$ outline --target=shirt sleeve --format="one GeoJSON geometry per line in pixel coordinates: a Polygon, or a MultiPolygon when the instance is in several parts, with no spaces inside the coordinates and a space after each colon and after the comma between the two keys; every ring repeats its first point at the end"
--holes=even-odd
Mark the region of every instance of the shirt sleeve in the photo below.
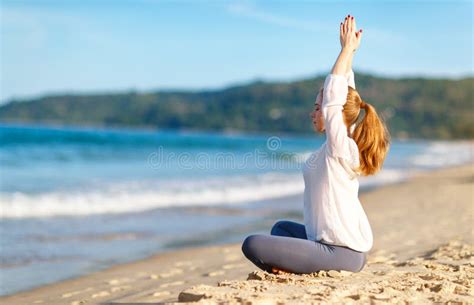
{"type": "Polygon", "coordinates": [[[342,158],[347,160],[351,160],[350,143],[349,144],[350,139],[347,133],[347,128],[343,119],[343,107],[346,102],[348,91],[348,82],[346,75],[330,74],[326,77],[324,84],[322,107],[322,112],[326,131],[328,155],[329,155],[335,158],[342,158]]]}
{"type": "Polygon", "coordinates": [[[351,69],[347,74],[346,72],[346,76],[345,74],[348,84],[348,86],[353,87],[351,88],[356,89],[355,82],[355,78],[353,70],[351,69]]]}

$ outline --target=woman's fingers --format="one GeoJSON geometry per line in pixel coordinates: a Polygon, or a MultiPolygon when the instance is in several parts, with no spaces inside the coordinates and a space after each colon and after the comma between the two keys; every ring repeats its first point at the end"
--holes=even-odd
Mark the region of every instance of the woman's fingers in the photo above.
{"type": "Polygon", "coordinates": [[[361,41],[362,34],[362,30],[360,30],[355,33],[355,34],[357,42],[358,47],[359,46],[361,41]]]}
{"type": "Polygon", "coordinates": [[[361,38],[362,34],[362,30],[357,30],[357,26],[355,18],[349,14],[345,17],[344,22],[340,22],[340,33],[341,45],[343,46],[357,42],[355,46],[355,48],[357,48],[361,38]],[[356,40],[354,42],[354,36],[356,40]]]}
{"type": "Polygon", "coordinates": [[[355,33],[357,28],[355,18],[349,14],[349,15],[346,16],[343,25],[342,23],[343,33],[351,32],[355,33]]]}

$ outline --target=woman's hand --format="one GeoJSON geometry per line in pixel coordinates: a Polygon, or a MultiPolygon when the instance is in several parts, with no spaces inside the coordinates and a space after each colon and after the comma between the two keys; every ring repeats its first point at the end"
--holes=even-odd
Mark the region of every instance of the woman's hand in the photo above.
{"type": "Polygon", "coordinates": [[[362,29],[356,32],[356,22],[353,16],[348,15],[345,19],[340,25],[340,41],[342,49],[347,48],[353,52],[359,47],[362,35],[362,29]]]}
{"type": "Polygon", "coordinates": [[[356,27],[355,20],[352,16],[348,15],[340,26],[340,34],[341,50],[331,71],[332,74],[339,75],[346,75],[350,66],[351,68],[352,57],[356,49],[359,47],[362,35],[362,30],[356,31],[356,27]]]}

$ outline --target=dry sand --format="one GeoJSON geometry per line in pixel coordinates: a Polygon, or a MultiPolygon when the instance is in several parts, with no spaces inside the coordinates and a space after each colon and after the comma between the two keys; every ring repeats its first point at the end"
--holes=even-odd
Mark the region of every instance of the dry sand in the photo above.
{"type": "Polygon", "coordinates": [[[381,304],[389,303],[406,304],[469,304],[474,303],[473,217],[474,203],[474,166],[470,165],[433,172],[416,177],[405,183],[384,187],[362,195],[361,200],[368,216],[374,233],[374,246],[369,253],[367,266],[359,273],[328,271],[302,275],[281,273],[275,275],[260,270],[243,256],[240,243],[208,247],[190,248],[164,253],[132,263],[116,266],[100,272],[0,298],[0,304],[171,304],[175,302],[195,302],[202,304],[381,304]]]}

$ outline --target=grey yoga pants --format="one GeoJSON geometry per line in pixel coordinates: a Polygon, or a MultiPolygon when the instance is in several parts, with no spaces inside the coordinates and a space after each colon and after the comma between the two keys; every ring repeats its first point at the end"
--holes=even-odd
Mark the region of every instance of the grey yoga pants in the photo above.
{"type": "Polygon", "coordinates": [[[304,225],[296,222],[285,220],[279,220],[273,226],[271,230],[271,235],[259,234],[255,234],[247,236],[242,245],[242,251],[247,258],[258,267],[264,271],[271,272],[272,267],[295,273],[310,273],[322,270],[343,270],[355,272],[361,271],[365,265],[367,260],[367,252],[360,252],[344,246],[339,246],[331,245],[316,241],[308,240],[304,225]]]}

